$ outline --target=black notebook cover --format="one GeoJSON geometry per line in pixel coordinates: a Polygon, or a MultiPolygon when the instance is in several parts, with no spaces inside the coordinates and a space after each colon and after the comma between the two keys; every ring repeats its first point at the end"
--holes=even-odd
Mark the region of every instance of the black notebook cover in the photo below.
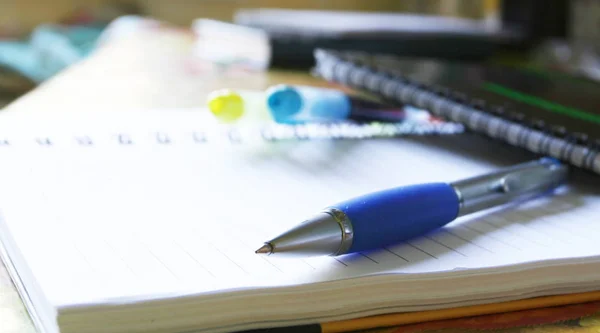
{"type": "Polygon", "coordinates": [[[359,52],[345,52],[320,49],[315,52],[316,65],[315,73],[325,79],[375,94],[388,101],[410,104],[426,109],[443,118],[464,124],[468,129],[523,148],[538,154],[557,158],[578,167],[600,174],[600,83],[562,73],[544,72],[532,69],[519,69],[498,65],[489,65],[421,59],[402,58],[384,55],[376,55],[359,52]]]}

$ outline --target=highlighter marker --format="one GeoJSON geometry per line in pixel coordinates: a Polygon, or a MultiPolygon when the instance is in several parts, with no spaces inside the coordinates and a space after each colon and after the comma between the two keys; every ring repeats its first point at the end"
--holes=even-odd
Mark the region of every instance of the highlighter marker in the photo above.
{"type": "Polygon", "coordinates": [[[219,122],[228,124],[235,123],[254,123],[259,122],[272,121],[271,116],[267,108],[264,92],[260,91],[225,89],[221,89],[211,92],[208,96],[207,105],[209,110],[219,122]]]}
{"type": "Polygon", "coordinates": [[[345,120],[399,122],[405,120],[405,114],[402,107],[393,107],[380,103],[352,96],[335,89],[316,87],[280,84],[268,88],[266,92],[268,109],[275,120],[280,123],[325,122],[332,122],[345,120]]]}

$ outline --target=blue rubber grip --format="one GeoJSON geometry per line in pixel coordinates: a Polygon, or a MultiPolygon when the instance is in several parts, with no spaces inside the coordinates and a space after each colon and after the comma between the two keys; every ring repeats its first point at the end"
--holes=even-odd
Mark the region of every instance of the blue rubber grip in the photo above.
{"type": "Polygon", "coordinates": [[[330,207],[343,211],[352,223],[354,233],[353,242],[348,252],[358,252],[392,245],[427,233],[441,227],[455,219],[458,215],[459,199],[453,188],[445,183],[430,183],[389,189],[348,200],[330,207]]]}

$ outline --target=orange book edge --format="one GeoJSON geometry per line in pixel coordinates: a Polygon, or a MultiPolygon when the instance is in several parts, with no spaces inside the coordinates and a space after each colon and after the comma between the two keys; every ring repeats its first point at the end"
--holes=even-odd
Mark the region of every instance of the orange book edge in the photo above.
{"type": "Polygon", "coordinates": [[[452,319],[517,311],[548,307],[568,305],[596,301],[600,301],[600,291],[589,292],[559,295],[547,296],[511,301],[436,310],[379,315],[347,320],[328,322],[324,322],[320,324],[322,333],[336,333],[377,328],[404,325],[432,321],[452,319]]]}

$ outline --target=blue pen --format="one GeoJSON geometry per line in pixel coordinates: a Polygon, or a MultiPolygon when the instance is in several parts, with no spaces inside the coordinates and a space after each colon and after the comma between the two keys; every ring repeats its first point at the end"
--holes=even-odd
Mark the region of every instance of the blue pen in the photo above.
{"type": "Polygon", "coordinates": [[[269,87],[266,91],[266,101],[272,117],[276,122],[291,124],[314,122],[333,122],[351,119],[357,121],[401,122],[406,118],[402,107],[392,106],[351,95],[337,89],[318,87],[281,84],[269,87]]]}
{"type": "Polygon", "coordinates": [[[501,169],[491,173],[451,183],[438,182],[393,188],[369,194],[330,206],[292,229],[265,243],[255,252],[261,254],[284,254],[305,256],[326,255],[336,256],[381,248],[424,235],[437,229],[462,216],[512,202],[532,199],[541,195],[548,194],[565,182],[567,175],[567,167],[556,160],[548,158],[541,159],[501,169]]]}

